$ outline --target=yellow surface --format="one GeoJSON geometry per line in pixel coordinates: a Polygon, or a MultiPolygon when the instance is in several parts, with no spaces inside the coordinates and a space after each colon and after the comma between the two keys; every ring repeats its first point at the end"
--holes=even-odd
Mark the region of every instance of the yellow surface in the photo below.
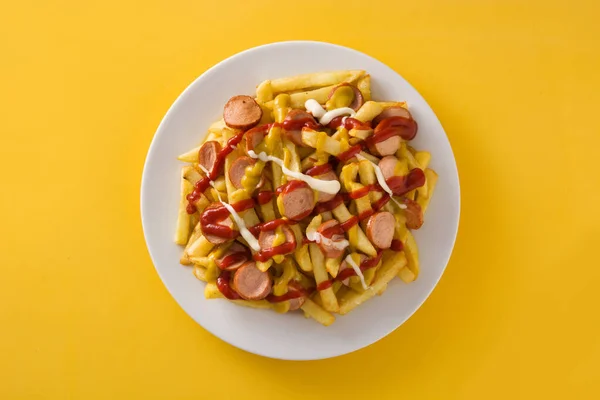
{"type": "Polygon", "coordinates": [[[600,7],[598,1],[437,1],[333,2],[309,0],[291,3],[264,0],[242,10],[247,1],[79,1],[15,1],[4,4],[0,16],[0,41],[2,82],[0,148],[0,271],[0,399],[163,399],[204,398],[261,399],[347,399],[362,395],[374,399],[600,398],[600,187],[598,178],[600,157],[600,7]],[[448,133],[457,157],[462,187],[462,216],[458,242],[446,273],[430,299],[403,327],[373,346],[337,359],[305,363],[276,361],[255,356],[229,346],[197,326],[173,301],[154,271],[143,241],[139,212],[139,191],[143,162],[154,131],[173,100],[197,75],[227,56],[258,44],[289,39],[323,40],[354,47],[385,62],[409,80],[430,102],[448,133]]]}

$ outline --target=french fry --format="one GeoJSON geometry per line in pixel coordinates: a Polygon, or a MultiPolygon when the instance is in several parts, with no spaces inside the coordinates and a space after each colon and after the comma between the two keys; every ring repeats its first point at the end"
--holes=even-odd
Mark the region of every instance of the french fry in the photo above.
{"type": "Polygon", "coordinates": [[[434,189],[437,183],[438,175],[431,169],[427,168],[424,172],[426,177],[427,196],[421,196],[420,192],[418,196],[417,201],[421,207],[423,214],[425,214],[429,204],[430,200],[433,195],[434,189]]]}
{"type": "Polygon", "coordinates": [[[262,82],[257,86],[256,95],[256,99],[258,103],[262,103],[262,104],[266,103],[270,101],[274,98],[270,80],[267,80],[262,82]]]}
{"type": "Polygon", "coordinates": [[[200,148],[200,146],[198,146],[178,156],[177,159],[181,161],[190,163],[194,163],[198,162],[198,156],[200,148]]]}
{"type": "Polygon", "coordinates": [[[406,255],[407,262],[407,266],[410,270],[415,276],[415,280],[419,273],[419,265],[418,250],[416,242],[413,235],[408,231],[407,239],[404,244],[404,252],[406,255]]]}
{"type": "Polygon", "coordinates": [[[357,112],[354,118],[362,122],[370,121],[372,120],[383,111],[383,107],[376,102],[372,101],[366,101],[362,106],[357,112]]]}
{"type": "Polygon", "coordinates": [[[332,258],[326,258],[325,262],[325,266],[328,273],[334,278],[336,277],[339,272],[343,256],[338,256],[340,257],[332,258]]]}
{"type": "MultiPolygon", "coordinates": [[[[308,91],[292,93],[290,95],[290,106],[293,108],[304,108],[305,102],[309,99],[314,99],[321,104],[325,103],[331,91],[335,86],[328,86],[317,89],[308,91]]],[[[274,107],[274,100],[266,102],[265,104],[268,108],[273,109],[274,107]]]]}
{"type": "Polygon", "coordinates": [[[317,152],[322,151],[335,156],[341,153],[341,142],[329,136],[328,136],[326,132],[320,132],[305,128],[302,131],[302,142],[306,145],[317,149],[317,152]]]}
{"type": "Polygon", "coordinates": [[[214,245],[208,241],[204,235],[200,235],[197,240],[188,247],[185,252],[190,257],[203,257],[209,254],[209,252],[213,249],[214,245]]]}
{"type": "Polygon", "coordinates": [[[405,267],[400,270],[398,276],[399,274],[400,279],[406,283],[410,283],[414,281],[416,279],[416,275],[407,267],[405,267]]]}
{"type": "Polygon", "coordinates": [[[179,204],[178,214],[175,238],[175,243],[181,245],[185,245],[188,241],[191,229],[190,224],[190,215],[187,213],[186,208],[188,202],[186,198],[187,195],[192,192],[193,188],[192,184],[183,178],[183,171],[182,169],[181,188],[181,196],[179,204]]]}
{"type": "Polygon", "coordinates": [[[366,74],[364,70],[343,70],[341,71],[336,71],[313,73],[298,75],[290,77],[275,79],[270,81],[271,90],[275,93],[290,92],[307,89],[324,87],[328,86],[337,85],[343,82],[354,82],[366,74]]]}
{"type": "Polygon", "coordinates": [[[295,251],[294,256],[298,264],[302,270],[306,272],[313,271],[313,265],[309,253],[309,244],[302,244],[297,247],[295,251]]]}
{"type": "Polygon", "coordinates": [[[206,275],[205,277],[206,272],[206,268],[203,267],[195,264],[193,272],[195,277],[200,280],[206,282],[207,282],[206,275]]]}
{"type": "Polygon", "coordinates": [[[335,321],[335,317],[330,313],[314,302],[311,299],[307,298],[301,308],[305,313],[316,321],[320,323],[325,326],[329,326],[335,321]]]}
{"type": "MultiPolygon", "coordinates": [[[[366,236],[361,227],[357,224],[347,231],[350,244],[355,248],[372,257],[376,256],[377,252],[366,236]]],[[[352,215],[343,203],[332,210],[333,214],[338,221],[342,223],[353,217],[352,215]]]]}
{"type": "Polygon", "coordinates": [[[403,252],[396,252],[392,257],[382,264],[377,273],[372,285],[368,289],[361,293],[353,291],[348,292],[340,298],[340,308],[339,313],[343,315],[346,314],[369,299],[373,297],[385,287],[399,272],[403,268],[407,261],[403,252]]]}
{"type": "MultiPolygon", "coordinates": [[[[324,258],[323,254],[317,245],[313,243],[309,243],[309,250],[313,266],[313,271],[317,285],[327,280],[328,280],[328,274],[325,268],[324,258]]],[[[324,307],[327,311],[333,312],[337,312],[339,308],[337,299],[331,287],[327,288],[327,289],[319,291],[324,307]]]]}
{"type": "Polygon", "coordinates": [[[407,103],[405,102],[384,101],[379,101],[377,102],[382,108],[386,108],[394,106],[395,107],[397,106],[402,107],[408,109],[407,103]]]}

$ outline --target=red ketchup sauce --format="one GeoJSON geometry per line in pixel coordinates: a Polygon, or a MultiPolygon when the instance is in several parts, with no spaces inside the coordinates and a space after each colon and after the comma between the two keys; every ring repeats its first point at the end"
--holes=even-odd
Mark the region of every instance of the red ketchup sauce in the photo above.
{"type": "Polygon", "coordinates": [[[303,173],[310,176],[317,176],[322,175],[328,172],[333,170],[333,168],[330,164],[326,163],[324,164],[318,165],[311,168],[310,168],[303,173]]]}
{"type": "Polygon", "coordinates": [[[404,248],[403,242],[397,239],[393,239],[391,244],[390,249],[397,252],[402,251],[404,248]]]}
{"type": "Polygon", "coordinates": [[[216,281],[217,288],[227,299],[234,300],[241,299],[240,295],[232,288],[230,283],[231,273],[230,271],[222,271],[216,281]]]}
{"type": "Polygon", "coordinates": [[[209,172],[208,176],[204,177],[195,184],[194,189],[186,198],[188,201],[186,208],[187,213],[190,214],[196,213],[197,209],[194,203],[198,201],[203,193],[209,186],[211,180],[215,180],[226,158],[241,141],[245,132],[240,132],[240,133],[229,139],[226,146],[217,153],[215,161],[212,168],[209,172]]]}
{"type": "Polygon", "coordinates": [[[288,254],[295,250],[296,246],[295,240],[272,248],[262,249],[253,256],[254,260],[264,262],[277,255],[281,255],[288,254]]]}
{"type": "MultiPolygon", "coordinates": [[[[327,280],[322,282],[318,284],[316,290],[319,291],[327,289],[331,287],[334,281],[343,281],[346,279],[357,275],[353,268],[347,268],[339,273],[336,278],[327,280]]],[[[365,271],[376,266],[381,259],[383,253],[380,250],[375,257],[364,260],[359,266],[361,273],[365,271]]]]}

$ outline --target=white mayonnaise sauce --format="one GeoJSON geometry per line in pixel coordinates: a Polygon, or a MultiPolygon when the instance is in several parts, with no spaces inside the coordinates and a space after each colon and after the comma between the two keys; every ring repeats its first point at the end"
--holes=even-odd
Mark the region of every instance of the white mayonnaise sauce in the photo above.
{"type": "Polygon", "coordinates": [[[377,179],[380,186],[389,194],[391,199],[402,209],[406,209],[408,207],[404,204],[400,203],[393,198],[393,192],[387,184],[384,177],[380,167],[358,153],[355,157],[359,160],[366,160],[372,164],[374,168],[377,179]]]}
{"type": "Polygon", "coordinates": [[[339,240],[333,240],[325,237],[321,234],[314,228],[307,228],[306,232],[306,236],[308,240],[313,241],[317,243],[322,243],[326,245],[334,248],[338,250],[342,250],[349,246],[349,242],[345,239],[339,240]]]}
{"type": "Polygon", "coordinates": [[[328,181],[316,179],[310,176],[291,170],[284,166],[283,160],[273,156],[268,155],[264,152],[257,154],[252,150],[248,151],[249,156],[255,159],[259,159],[265,162],[270,161],[274,162],[280,166],[284,174],[295,179],[301,180],[307,183],[312,189],[329,194],[337,194],[341,188],[341,183],[337,180],[328,181]]]}
{"type": "MultiPolygon", "coordinates": [[[[209,180],[210,185],[214,188],[216,192],[220,202],[230,213],[238,227],[242,236],[253,250],[257,252],[261,250],[258,240],[254,236],[247,228],[244,221],[231,205],[223,201],[220,195],[218,190],[216,189],[213,181],[209,180]]],[[[206,174],[208,177],[208,172],[203,166],[199,164],[199,166],[206,174]]]]}
{"type": "Polygon", "coordinates": [[[360,268],[354,261],[350,254],[346,256],[345,260],[353,269],[359,277],[361,281],[361,283],[364,289],[367,290],[368,288],[364,279],[364,276],[360,268]]]}
{"type": "Polygon", "coordinates": [[[315,99],[310,99],[305,102],[305,107],[307,111],[311,113],[314,117],[318,119],[321,125],[326,125],[330,123],[333,119],[339,116],[346,115],[350,115],[348,116],[353,117],[357,114],[353,109],[348,107],[344,107],[332,110],[327,112],[315,99]]]}

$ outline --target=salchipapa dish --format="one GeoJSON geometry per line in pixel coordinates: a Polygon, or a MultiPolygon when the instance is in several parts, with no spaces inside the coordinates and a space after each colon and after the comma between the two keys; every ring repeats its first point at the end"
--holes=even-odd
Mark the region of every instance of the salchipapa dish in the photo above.
{"type": "Polygon", "coordinates": [[[193,266],[195,277],[206,282],[205,295],[208,299],[223,298],[244,306],[272,309],[280,313],[302,310],[306,315],[327,326],[335,321],[333,313],[345,314],[375,295],[381,295],[395,276],[408,283],[414,281],[419,273],[418,249],[411,231],[420,228],[437,180],[436,172],[428,168],[430,153],[412,148],[410,142],[417,134],[418,126],[405,102],[371,100],[370,77],[365,71],[350,70],[310,74],[264,81],[257,88],[256,97],[236,95],[224,105],[223,118],[210,126],[204,143],[178,158],[190,164],[182,167],[181,196],[175,241],[184,247],[181,264],[193,266]]]}

